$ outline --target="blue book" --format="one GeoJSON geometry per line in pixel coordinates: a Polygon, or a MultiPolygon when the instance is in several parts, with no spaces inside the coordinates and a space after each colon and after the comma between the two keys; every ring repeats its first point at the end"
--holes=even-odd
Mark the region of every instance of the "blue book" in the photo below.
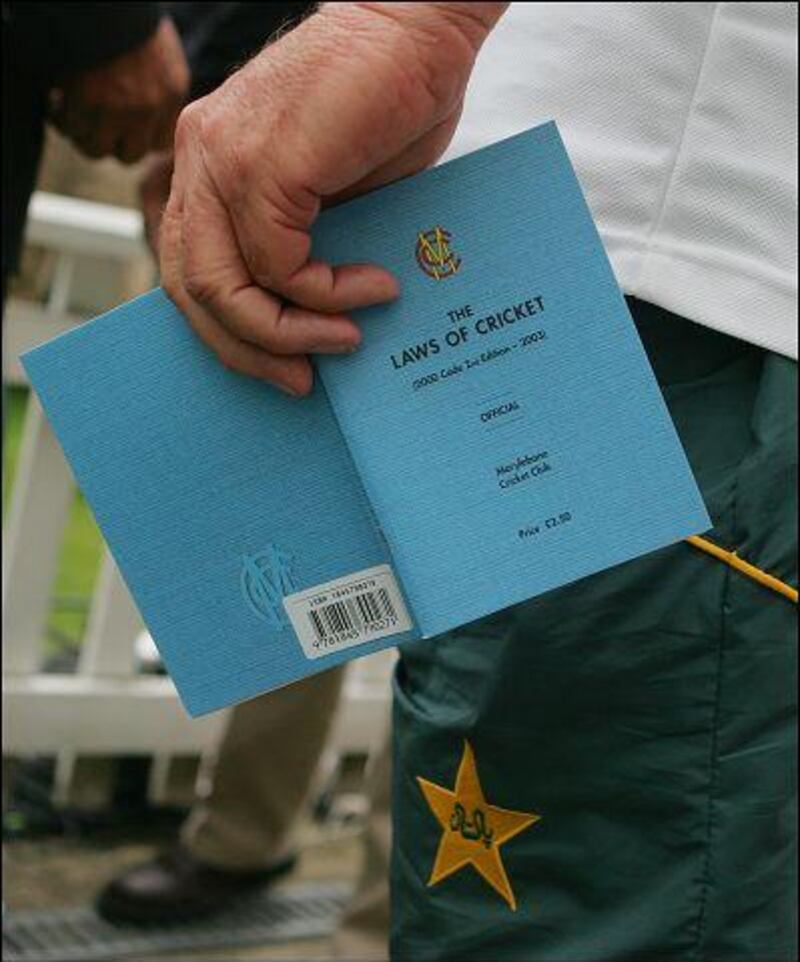
{"type": "Polygon", "coordinates": [[[26,370],[190,714],[209,712],[375,650],[443,632],[709,528],[707,513],[555,125],[551,122],[323,213],[314,231],[314,254],[336,263],[373,260],[394,272],[402,289],[398,301],[358,312],[364,339],[356,354],[316,358],[317,383],[312,397],[299,401],[223,368],[199,341],[163,292],[157,289],[25,355],[26,370]]]}

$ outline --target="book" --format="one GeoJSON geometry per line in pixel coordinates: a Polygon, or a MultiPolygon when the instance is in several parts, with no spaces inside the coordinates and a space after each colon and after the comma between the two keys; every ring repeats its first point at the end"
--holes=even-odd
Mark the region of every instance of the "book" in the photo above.
{"type": "Polygon", "coordinates": [[[22,362],[188,711],[200,715],[379,649],[437,635],[711,527],[705,507],[555,124],[551,122],[323,212],[313,230],[314,255],[336,263],[372,260],[394,272],[402,294],[392,303],[357,311],[363,342],[353,355],[317,357],[314,393],[301,401],[224,368],[194,334],[162,290],[156,289],[26,354],[22,362]]]}

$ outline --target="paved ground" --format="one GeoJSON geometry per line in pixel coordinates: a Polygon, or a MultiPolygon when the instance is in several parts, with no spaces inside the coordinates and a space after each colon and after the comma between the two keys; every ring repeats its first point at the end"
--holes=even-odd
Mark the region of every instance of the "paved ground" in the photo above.
{"type": "MultiPolygon", "coordinates": [[[[3,853],[4,899],[7,909],[13,912],[25,909],[77,906],[90,902],[103,882],[127,867],[149,857],[155,848],[148,844],[124,842],[100,845],[57,839],[46,841],[23,841],[6,844],[3,853]]],[[[301,881],[320,880],[354,881],[358,872],[361,854],[358,836],[351,831],[327,832],[307,823],[298,832],[301,855],[298,867],[285,884],[301,881]]],[[[211,962],[215,960],[302,960],[306,962],[331,958],[325,941],[316,939],[262,947],[240,948],[225,952],[201,953],[146,957],[151,962],[176,962],[190,959],[194,962],[211,962]]]]}

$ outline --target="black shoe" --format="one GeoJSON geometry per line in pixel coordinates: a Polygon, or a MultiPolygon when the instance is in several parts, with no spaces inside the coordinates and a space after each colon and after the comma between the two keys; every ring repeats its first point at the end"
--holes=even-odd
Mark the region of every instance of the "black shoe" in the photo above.
{"type": "Polygon", "coordinates": [[[135,867],[109,883],[98,896],[96,907],[99,915],[108,921],[117,924],[159,925],[205,918],[221,913],[246,896],[289,872],[297,862],[294,855],[287,857],[262,870],[248,871],[223,870],[197,860],[186,851],[178,847],[159,855],[155,860],[135,867]]]}

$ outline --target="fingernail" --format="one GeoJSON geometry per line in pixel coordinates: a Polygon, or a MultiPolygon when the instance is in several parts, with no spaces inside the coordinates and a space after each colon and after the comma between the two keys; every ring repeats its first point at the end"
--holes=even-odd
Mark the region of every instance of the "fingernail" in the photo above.
{"type": "Polygon", "coordinates": [[[306,386],[299,388],[292,383],[287,382],[277,385],[280,389],[294,398],[301,399],[309,396],[313,389],[313,381],[306,386]]]}

